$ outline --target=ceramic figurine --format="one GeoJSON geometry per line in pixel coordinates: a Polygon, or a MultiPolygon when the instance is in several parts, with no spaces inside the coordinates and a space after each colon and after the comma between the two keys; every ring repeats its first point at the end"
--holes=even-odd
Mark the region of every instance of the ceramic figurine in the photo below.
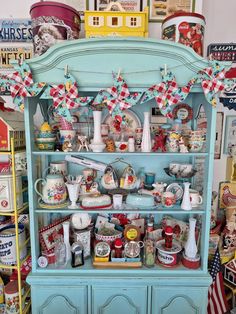
{"type": "Polygon", "coordinates": [[[65,152],[69,152],[73,151],[72,146],[72,145],[71,141],[64,141],[62,145],[62,151],[65,152]]]}
{"type": "Polygon", "coordinates": [[[164,134],[164,130],[161,129],[159,132],[160,133],[155,134],[154,142],[155,142],[153,147],[152,150],[153,151],[158,151],[159,149],[163,152],[166,152],[165,141],[166,143],[166,135],[164,134]]]}
{"type": "Polygon", "coordinates": [[[188,153],[188,149],[184,142],[184,140],[182,136],[181,136],[179,141],[179,145],[180,153],[188,153]]]}
{"type": "Polygon", "coordinates": [[[78,151],[80,151],[84,149],[86,149],[86,151],[89,151],[87,136],[78,135],[78,142],[79,148],[78,146],[78,151]]]}

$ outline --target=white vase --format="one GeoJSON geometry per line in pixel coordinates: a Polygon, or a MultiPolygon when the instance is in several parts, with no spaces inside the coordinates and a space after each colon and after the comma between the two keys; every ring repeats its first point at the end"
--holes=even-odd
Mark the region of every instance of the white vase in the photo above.
{"type": "Polygon", "coordinates": [[[151,152],[152,148],[151,138],[150,125],[150,112],[144,112],[144,117],[143,132],[142,136],[141,151],[144,152],[151,152]]]}
{"type": "Polygon", "coordinates": [[[182,183],[184,184],[184,192],[182,201],[181,205],[181,209],[186,210],[191,210],[192,208],[191,202],[190,199],[190,195],[189,190],[190,184],[191,183],[187,182],[182,183]]]}
{"type": "Polygon", "coordinates": [[[94,136],[92,140],[91,141],[91,145],[90,143],[89,148],[94,152],[103,152],[103,151],[106,146],[103,141],[102,139],[101,132],[101,122],[102,112],[100,111],[93,111],[94,129],[94,136]]]}
{"type": "Polygon", "coordinates": [[[103,144],[101,133],[101,122],[102,112],[100,111],[93,111],[94,130],[94,136],[92,142],[94,144],[101,144],[101,143],[103,144]]]}
{"type": "Polygon", "coordinates": [[[189,220],[189,227],[188,238],[186,242],[184,247],[185,251],[185,253],[186,257],[194,259],[196,257],[197,253],[197,248],[195,236],[195,232],[196,220],[197,219],[191,218],[189,220]]]}
{"type": "Polygon", "coordinates": [[[71,248],[69,240],[69,228],[70,224],[69,221],[67,221],[62,223],[63,228],[64,242],[66,246],[66,263],[68,263],[71,259],[71,248]]]}

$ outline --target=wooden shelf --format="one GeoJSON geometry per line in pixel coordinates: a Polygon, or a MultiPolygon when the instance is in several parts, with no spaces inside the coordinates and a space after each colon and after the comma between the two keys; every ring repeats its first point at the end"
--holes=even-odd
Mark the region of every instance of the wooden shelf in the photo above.
{"type": "Polygon", "coordinates": [[[192,157],[198,157],[196,156],[203,157],[208,156],[208,152],[192,153],[174,153],[168,152],[164,153],[160,152],[147,152],[149,153],[141,152],[132,152],[134,153],[129,152],[125,152],[119,153],[121,152],[116,152],[112,153],[106,152],[97,153],[89,151],[89,152],[84,151],[80,152],[66,152],[46,151],[36,151],[36,150],[31,153],[34,155],[46,155],[50,156],[53,155],[57,156],[76,155],[84,155],[89,157],[94,156],[104,155],[108,156],[135,156],[139,157],[146,156],[171,156],[192,157]]]}

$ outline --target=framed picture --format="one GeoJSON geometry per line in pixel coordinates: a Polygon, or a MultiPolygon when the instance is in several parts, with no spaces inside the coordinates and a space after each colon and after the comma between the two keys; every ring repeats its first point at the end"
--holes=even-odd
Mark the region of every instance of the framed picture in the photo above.
{"type": "Polygon", "coordinates": [[[158,107],[152,107],[151,110],[151,119],[150,119],[152,124],[157,124],[161,125],[162,124],[166,124],[167,122],[167,117],[163,116],[163,115],[158,107]]]}
{"type": "MultiPolygon", "coordinates": [[[[222,112],[217,112],[216,123],[216,135],[215,144],[214,159],[220,159],[221,157],[221,149],[223,133],[223,129],[224,113],[222,112]]],[[[205,112],[203,106],[200,106],[200,107],[197,118],[197,128],[202,130],[205,138],[206,138],[207,128],[207,121],[205,112]]]]}
{"type": "Polygon", "coordinates": [[[124,10],[128,12],[141,11],[143,10],[143,0],[118,0],[120,1],[114,0],[94,0],[94,8],[90,8],[90,10],[104,11],[110,2],[119,2],[124,9],[124,10]]]}
{"type": "Polygon", "coordinates": [[[233,182],[223,181],[225,182],[220,182],[219,187],[219,209],[236,206],[236,184],[233,182]]]}
{"type": "Polygon", "coordinates": [[[195,5],[197,0],[150,0],[148,1],[149,11],[149,21],[152,22],[161,22],[168,16],[173,14],[178,11],[193,12],[195,12],[195,5]]]}
{"type": "Polygon", "coordinates": [[[231,155],[232,151],[232,148],[236,146],[236,115],[233,116],[229,115],[230,116],[226,116],[225,130],[224,139],[224,154],[226,154],[231,155]]]}
{"type": "Polygon", "coordinates": [[[224,113],[222,112],[217,112],[216,123],[216,137],[215,144],[214,159],[220,159],[221,157],[221,151],[222,141],[223,129],[224,113]]]}

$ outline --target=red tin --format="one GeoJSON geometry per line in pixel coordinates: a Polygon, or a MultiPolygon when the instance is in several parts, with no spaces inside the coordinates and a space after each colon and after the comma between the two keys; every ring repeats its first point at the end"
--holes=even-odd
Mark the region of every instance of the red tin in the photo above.
{"type": "Polygon", "coordinates": [[[47,51],[48,48],[52,46],[56,43],[64,40],[77,39],[79,38],[80,24],[80,16],[78,12],[73,8],[67,5],[58,2],[48,1],[42,1],[36,3],[32,5],[30,9],[30,13],[32,21],[33,40],[34,46],[34,55],[40,55],[47,51]]]}
{"type": "Polygon", "coordinates": [[[203,54],[203,45],[205,26],[205,19],[203,15],[197,13],[181,12],[176,12],[176,13],[167,17],[162,23],[162,39],[169,40],[181,43],[189,47],[193,48],[195,52],[202,56],[203,54]]]}

